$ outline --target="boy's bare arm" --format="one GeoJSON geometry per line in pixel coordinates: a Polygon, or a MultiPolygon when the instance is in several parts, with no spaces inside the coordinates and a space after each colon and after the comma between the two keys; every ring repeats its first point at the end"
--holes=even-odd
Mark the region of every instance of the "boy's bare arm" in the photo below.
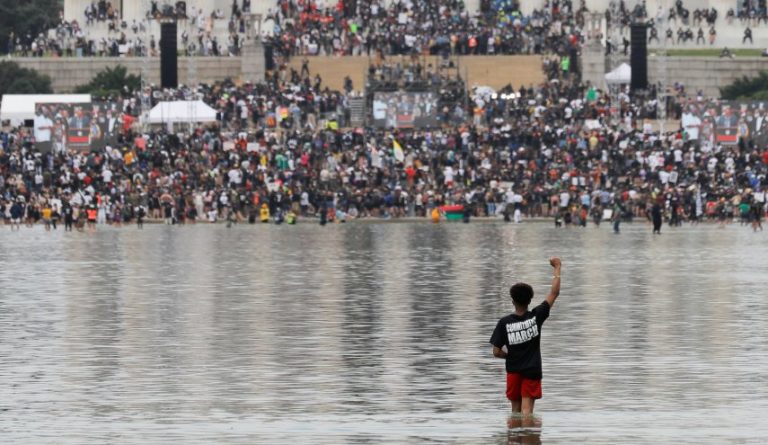
{"type": "Polygon", "coordinates": [[[561,281],[560,277],[561,273],[561,260],[557,257],[551,257],[550,260],[550,264],[553,268],[553,275],[551,288],[550,292],[546,298],[547,303],[549,304],[550,308],[554,305],[555,301],[559,295],[560,291],[560,285],[561,281]]]}
{"type": "Polygon", "coordinates": [[[494,346],[493,349],[493,354],[495,357],[505,359],[507,355],[507,353],[501,348],[494,346]]]}

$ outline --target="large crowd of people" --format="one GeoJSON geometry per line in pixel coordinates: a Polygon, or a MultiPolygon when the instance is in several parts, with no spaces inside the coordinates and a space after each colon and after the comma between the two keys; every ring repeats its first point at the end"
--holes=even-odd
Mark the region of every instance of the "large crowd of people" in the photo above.
{"type": "MultiPolygon", "coordinates": [[[[34,35],[23,30],[11,32],[8,38],[7,54],[23,57],[125,57],[157,56],[159,52],[159,36],[147,32],[147,21],[143,18],[123,19],[115,6],[105,0],[94,1],[83,10],[82,19],[67,21],[62,18],[56,26],[47,32],[34,35]],[[97,26],[106,27],[106,34],[93,32],[97,26]]],[[[151,4],[151,9],[146,12],[146,18],[160,19],[169,14],[184,20],[180,22],[180,48],[187,56],[235,56],[240,54],[246,33],[246,13],[250,11],[250,0],[234,1],[229,15],[220,9],[207,12],[194,8],[179,10],[178,4],[171,12],[165,11],[155,0],[151,4]],[[226,22],[226,33],[217,32],[216,27],[219,22],[226,22]]]]}
{"type": "Polygon", "coordinates": [[[315,1],[278,0],[278,7],[269,18],[275,22],[275,32],[271,41],[282,55],[358,55],[461,54],[542,54],[563,53],[580,44],[584,7],[576,10],[568,0],[555,7],[536,10],[529,16],[522,15],[517,7],[503,2],[484,2],[480,11],[468,11],[461,0],[446,0],[434,1],[418,0],[386,3],[379,0],[340,1],[334,7],[320,8],[315,1]]]}
{"type": "MultiPolygon", "coordinates": [[[[479,10],[469,11],[462,0],[415,0],[388,2],[381,0],[346,0],[332,1],[277,0],[263,18],[263,40],[274,47],[276,56],[285,58],[300,55],[342,55],[477,54],[567,54],[578,49],[584,39],[585,14],[590,12],[586,0],[553,0],[527,14],[522,13],[518,2],[510,0],[481,0],[479,10]]],[[[158,37],[147,32],[144,18],[123,18],[116,3],[103,0],[95,0],[82,11],[82,18],[70,21],[63,20],[47,33],[32,35],[24,30],[17,30],[9,35],[7,52],[14,55],[35,57],[94,56],[133,56],[156,55],[159,50],[158,37]],[[107,27],[107,32],[92,32],[96,26],[107,27]]],[[[722,14],[715,8],[692,8],[681,0],[677,0],[671,8],[647,11],[643,2],[630,7],[623,0],[613,3],[605,12],[608,23],[620,29],[624,37],[618,41],[608,40],[608,51],[619,49],[622,44],[625,53],[629,50],[628,25],[639,20],[650,24],[649,43],[685,46],[690,44],[711,46],[717,43],[717,22],[723,15],[728,25],[738,21],[743,27],[742,44],[754,43],[752,28],[768,22],[768,8],[759,1],[746,1],[722,14]]],[[[233,0],[229,8],[209,11],[187,6],[185,2],[165,3],[152,2],[145,18],[161,18],[166,15],[182,18],[180,48],[184,54],[199,56],[235,56],[240,54],[247,32],[251,0],[233,0]],[[216,25],[226,21],[226,31],[216,25]]]]}
{"type": "MultiPolygon", "coordinates": [[[[119,224],[153,218],[172,223],[203,221],[252,222],[317,217],[324,221],[371,217],[427,217],[447,206],[461,205],[468,216],[485,216],[520,220],[527,217],[553,217],[560,224],[585,224],[588,219],[599,223],[609,213],[613,218],[650,217],[655,203],[660,205],[672,224],[708,218],[741,218],[746,204],[751,219],[764,215],[768,151],[761,141],[763,115],[761,111],[732,123],[744,127],[742,139],[720,142],[695,117],[687,120],[685,128],[658,133],[645,120],[655,112],[652,100],[631,100],[625,93],[616,97],[569,78],[556,78],[536,87],[506,88],[495,93],[476,91],[462,107],[467,119],[443,121],[429,128],[349,128],[347,93],[326,89],[320,79],[282,67],[265,84],[236,86],[230,83],[177,90],[143,90],[115,101],[114,112],[123,115],[115,143],[99,150],[79,150],[59,144],[42,145],[58,148],[40,151],[41,143],[52,136],[47,126],[13,128],[0,133],[0,212],[9,223],[59,222],[84,228],[89,220],[119,224]],[[141,128],[136,119],[143,103],[196,95],[216,109],[220,117],[215,124],[190,128],[141,128]]],[[[716,104],[678,90],[671,97],[671,116],[682,117],[692,110],[713,110],[716,104]]],[[[41,122],[58,121],[58,116],[40,116],[41,122]]]]}
{"type": "MultiPolygon", "coordinates": [[[[574,8],[570,0],[537,10],[525,17],[513,2],[483,1],[480,11],[468,11],[461,0],[386,2],[379,0],[342,0],[325,4],[315,1],[279,0],[264,18],[265,42],[273,45],[278,55],[286,57],[297,55],[381,55],[432,54],[542,54],[563,53],[581,44],[584,7],[574,8]]],[[[8,54],[36,57],[51,56],[141,56],[158,52],[157,36],[147,35],[145,21],[141,19],[122,19],[118,7],[104,0],[95,1],[83,11],[81,19],[69,21],[62,20],[51,32],[33,35],[19,29],[9,36],[8,54]],[[107,33],[93,37],[92,28],[107,26],[107,33]]],[[[190,55],[215,56],[238,55],[248,26],[246,15],[251,9],[250,0],[234,0],[229,11],[192,9],[177,11],[178,6],[171,11],[176,17],[183,17],[181,43],[185,52],[190,55]],[[226,33],[217,32],[216,24],[222,21],[228,22],[226,33]]],[[[152,9],[145,16],[154,19],[167,13],[153,1],[152,9]]]]}

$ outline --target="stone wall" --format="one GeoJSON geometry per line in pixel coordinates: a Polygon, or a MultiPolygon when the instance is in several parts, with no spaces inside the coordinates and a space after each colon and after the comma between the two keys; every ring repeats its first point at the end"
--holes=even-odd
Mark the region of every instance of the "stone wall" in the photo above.
{"type": "MultiPolygon", "coordinates": [[[[707,96],[719,96],[719,88],[726,85],[743,76],[754,77],[762,70],[768,70],[768,58],[669,57],[667,61],[667,83],[682,82],[691,93],[701,89],[707,96]]],[[[541,58],[534,56],[469,56],[460,58],[462,75],[467,75],[469,85],[486,85],[498,88],[511,82],[515,87],[540,83],[545,78],[541,69],[541,58]]],[[[138,58],[15,58],[14,61],[27,68],[31,68],[51,77],[55,92],[71,92],[76,86],[86,83],[98,72],[108,66],[125,65],[132,74],[141,75],[143,60],[138,58]]],[[[332,88],[341,89],[344,75],[352,76],[356,90],[363,85],[369,61],[367,57],[314,57],[309,59],[312,73],[319,72],[326,83],[332,88]]],[[[199,57],[195,59],[198,82],[208,83],[229,78],[238,81],[254,81],[258,79],[244,78],[244,70],[257,56],[244,61],[237,57],[199,57]]],[[[159,58],[152,58],[149,63],[150,82],[160,84],[159,58]]],[[[188,58],[182,56],[179,60],[179,83],[188,84],[188,58]]],[[[649,82],[657,82],[659,78],[658,60],[649,56],[649,82]]],[[[600,60],[582,60],[585,70],[599,71],[600,60]]],[[[289,65],[300,71],[302,58],[294,58],[289,65]]]]}
{"type": "MultiPolygon", "coordinates": [[[[755,58],[738,57],[734,59],[713,57],[669,57],[666,62],[667,76],[667,83],[672,84],[679,82],[685,85],[687,91],[693,94],[701,89],[706,97],[720,97],[719,88],[729,85],[735,80],[744,76],[755,77],[762,71],[768,70],[768,58],[753,57],[755,58]]],[[[658,60],[650,56],[648,60],[649,70],[649,82],[657,82],[660,76],[658,69],[658,60]]]]}
{"type": "MultiPolygon", "coordinates": [[[[52,80],[54,92],[59,93],[71,92],[75,87],[87,83],[99,72],[106,68],[121,65],[125,66],[130,74],[141,75],[144,59],[140,58],[16,58],[10,59],[23,67],[33,69],[42,74],[48,75],[52,80]]],[[[203,83],[210,83],[227,78],[239,81],[242,70],[242,62],[240,57],[196,57],[195,64],[197,81],[203,83]]],[[[160,58],[149,58],[148,71],[150,75],[150,82],[159,85],[160,81],[160,58]]],[[[179,57],[178,68],[179,84],[188,84],[190,73],[188,69],[189,57],[179,57]]]]}
{"type": "MultiPolygon", "coordinates": [[[[469,86],[482,85],[500,88],[510,83],[516,88],[541,83],[545,79],[542,69],[542,59],[538,56],[464,56],[458,58],[461,75],[467,78],[469,86]]],[[[140,75],[145,61],[141,58],[13,58],[23,67],[34,69],[51,77],[55,92],[71,92],[75,87],[86,83],[97,73],[105,68],[121,64],[128,68],[129,73],[140,75]]],[[[208,83],[229,78],[238,81],[256,81],[263,77],[263,48],[259,45],[246,52],[246,58],[236,57],[194,57],[198,82],[208,83]]],[[[357,90],[363,87],[369,64],[372,60],[367,57],[330,57],[309,57],[311,74],[319,73],[326,85],[333,89],[342,89],[344,76],[350,75],[357,90]]],[[[180,56],[178,66],[179,84],[189,83],[188,65],[190,58],[180,56]]],[[[148,67],[151,83],[160,84],[159,58],[151,58],[148,67]]],[[[302,58],[295,56],[288,65],[297,70],[301,69],[302,58]]],[[[426,57],[423,63],[437,65],[440,60],[436,57],[426,57]]],[[[405,61],[403,57],[389,57],[388,62],[405,61]]]]}
{"type": "MultiPolygon", "coordinates": [[[[656,84],[666,77],[665,81],[669,86],[679,83],[683,84],[690,94],[694,94],[701,89],[705,97],[720,97],[719,88],[729,85],[736,80],[745,76],[749,78],[755,77],[762,71],[768,70],[768,58],[752,57],[721,58],[717,57],[668,57],[666,61],[666,76],[660,70],[660,60],[652,56],[648,60],[648,79],[650,84],[656,84]]],[[[604,77],[599,74],[600,58],[586,52],[581,55],[585,69],[591,67],[589,71],[584,73],[584,79],[592,81],[601,88],[605,88],[604,77]]],[[[617,63],[629,63],[628,59],[615,61],[617,63]]],[[[606,71],[611,67],[606,62],[606,71]]]]}
{"type": "Polygon", "coordinates": [[[592,85],[601,88],[605,87],[604,77],[607,70],[606,58],[604,54],[604,49],[598,45],[596,46],[592,45],[583,47],[580,59],[582,79],[584,82],[588,82],[592,85]]]}

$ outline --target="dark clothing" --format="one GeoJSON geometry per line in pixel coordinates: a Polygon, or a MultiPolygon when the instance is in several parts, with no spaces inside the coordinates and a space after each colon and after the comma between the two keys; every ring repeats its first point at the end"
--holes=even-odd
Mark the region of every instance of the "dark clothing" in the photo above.
{"type": "Polygon", "coordinates": [[[612,214],[613,227],[614,233],[620,233],[620,224],[624,214],[624,208],[621,204],[617,203],[614,207],[613,216],[612,214]]]}
{"type": "Polygon", "coordinates": [[[659,233],[660,235],[660,231],[662,224],[662,215],[661,206],[658,204],[654,204],[651,214],[652,214],[653,229],[653,233],[659,233]]]}
{"type": "Polygon", "coordinates": [[[320,225],[323,226],[327,223],[327,213],[328,209],[327,205],[325,201],[324,200],[322,206],[321,204],[320,215],[320,225]]]}
{"type": "Polygon", "coordinates": [[[71,231],[72,229],[73,224],[74,220],[73,215],[73,209],[71,206],[67,205],[67,206],[63,207],[62,212],[63,212],[65,227],[65,231],[71,231]]]}
{"type": "Polygon", "coordinates": [[[507,346],[506,369],[507,373],[517,373],[528,379],[542,379],[542,364],[540,348],[541,329],[544,322],[549,317],[550,305],[545,301],[532,310],[521,316],[513,313],[500,319],[495,328],[490,341],[493,346],[500,348],[507,346]]]}
{"type": "Polygon", "coordinates": [[[143,207],[138,208],[137,217],[137,224],[138,228],[143,228],[144,219],[146,215],[146,213],[143,207]]]}
{"type": "Polygon", "coordinates": [[[22,218],[23,214],[23,207],[17,202],[11,206],[10,212],[12,220],[17,220],[22,218]]]}

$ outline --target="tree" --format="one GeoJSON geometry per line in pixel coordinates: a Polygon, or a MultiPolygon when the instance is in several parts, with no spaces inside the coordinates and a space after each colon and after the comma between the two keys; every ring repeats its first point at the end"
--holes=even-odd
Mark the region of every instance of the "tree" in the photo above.
{"type": "Polygon", "coordinates": [[[87,84],[79,86],[75,88],[75,93],[82,94],[90,94],[95,97],[101,97],[105,98],[110,96],[115,97],[138,90],[141,86],[141,81],[140,77],[132,74],[128,74],[126,66],[118,65],[113,68],[108,67],[101,71],[87,84]]]}
{"type": "Polygon", "coordinates": [[[52,28],[57,24],[62,6],[61,0],[34,0],[10,1],[2,0],[0,4],[0,53],[6,54],[8,47],[8,41],[11,31],[25,40],[27,35],[34,37],[52,28]]]}
{"type": "Polygon", "coordinates": [[[51,79],[48,76],[39,74],[37,71],[21,67],[15,62],[4,61],[0,63],[0,98],[4,94],[48,94],[52,93],[51,79]]]}
{"type": "Polygon", "coordinates": [[[746,100],[764,100],[768,99],[768,71],[761,71],[757,77],[751,78],[744,76],[740,79],[736,79],[733,83],[725,87],[720,88],[721,98],[728,100],[735,100],[739,99],[746,100]]]}

